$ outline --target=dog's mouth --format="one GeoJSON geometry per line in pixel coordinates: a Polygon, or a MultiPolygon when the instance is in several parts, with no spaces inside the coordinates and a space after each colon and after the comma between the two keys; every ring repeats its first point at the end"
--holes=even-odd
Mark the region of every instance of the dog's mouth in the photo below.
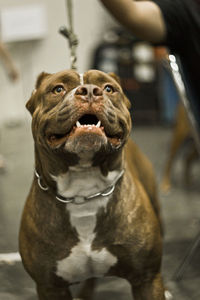
{"type": "Polygon", "coordinates": [[[89,127],[104,128],[102,127],[101,126],[101,121],[95,116],[97,115],[88,114],[83,115],[78,121],[77,119],[76,126],[78,128],[84,128],[89,127]]]}
{"type": "Polygon", "coordinates": [[[65,144],[68,139],[82,136],[90,134],[90,136],[105,137],[112,145],[113,146],[117,147],[121,142],[122,137],[122,133],[114,134],[112,135],[109,129],[107,132],[106,127],[102,121],[94,114],[84,114],[72,125],[69,131],[64,133],[56,133],[48,134],[47,136],[47,140],[49,145],[54,148],[60,147],[61,145],[65,144]]]}

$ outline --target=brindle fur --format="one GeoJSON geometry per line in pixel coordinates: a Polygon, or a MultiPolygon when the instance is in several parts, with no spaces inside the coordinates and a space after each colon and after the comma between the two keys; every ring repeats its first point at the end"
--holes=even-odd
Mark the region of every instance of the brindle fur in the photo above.
{"type": "MultiPolygon", "coordinates": [[[[92,245],[92,250],[100,250],[104,247],[117,258],[117,263],[109,269],[106,276],[116,276],[124,278],[130,282],[135,300],[164,300],[164,290],[160,272],[162,249],[162,242],[160,224],[159,208],[153,171],[151,164],[135,144],[129,138],[131,127],[131,120],[128,109],[131,105],[123,93],[118,81],[113,75],[94,70],[84,73],[84,83],[94,85],[102,89],[106,82],[116,87],[117,92],[110,95],[102,96],[89,104],[85,102],[81,104],[81,97],[77,96],[71,101],[67,98],[70,91],[80,85],[79,74],[74,71],[64,71],[54,74],[42,73],[37,80],[36,89],[26,105],[32,115],[32,128],[35,145],[35,165],[38,172],[42,177],[42,184],[49,187],[48,191],[40,190],[35,176],[26,202],[22,218],[19,240],[20,240],[20,251],[25,268],[36,283],[39,300],[72,300],[69,288],[70,283],[65,281],[60,277],[56,275],[56,262],[68,256],[71,250],[78,242],[78,236],[76,230],[71,226],[68,213],[64,204],[59,202],[55,199],[56,185],[50,174],[55,176],[68,172],[69,168],[80,163],[79,154],[66,152],[63,147],[57,147],[46,140],[50,132],[63,133],[69,128],[71,123],[79,117],[80,113],[87,105],[87,112],[97,112],[106,125],[109,134],[121,132],[120,145],[115,139],[113,143],[103,144],[94,155],[92,165],[98,167],[105,177],[109,171],[125,168],[125,172],[123,176],[118,182],[106,210],[102,209],[98,211],[95,233],[95,238],[92,245]],[[67,91],[65,95],[52,96],[51,89],[58,83],[63,83],[67,91]]],[[[92,277],[86,283],[79,296],[87,300],[92,299],[94,281],[92,277]]]]}

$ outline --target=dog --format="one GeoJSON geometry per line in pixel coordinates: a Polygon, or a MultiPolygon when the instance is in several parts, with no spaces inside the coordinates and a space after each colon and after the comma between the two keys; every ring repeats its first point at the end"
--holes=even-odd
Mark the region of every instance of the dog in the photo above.
{"type": "Polygon", "coordinates": [[[187,146],[186,152],[183,158],[184,165],[183,176],[184,187],[191,187],[191,168],[193,163],[198,160],[199,155],[197,147],[192,134],[192,129],[184,106],[181,102],[178,104],[177,111],[175,121],[175,125],[173,129],[172,136],[172,140],[171,142],[167,160],[165,165],[164,170],[163,178],[161,184],[161,190],[165,193],[169,192],[171,188],[171,175],[174,163],[178,153],[180,152],[184,145],[187,146]]]}
{"type": "Polygon", "coordinates": [[[113,73],[108,74],[95,70],[90,70],[81,75],[73,70],[65,70],[54,74],[42,73],[38,77],[35,89],[26,106],[32,116],[32,130],[35,146],[35,171],[32,185],[23,212],[19,237],[19,247],[24,267],[36,283],[39,300],[71,300],[70,285],[85,282],[79,294],[79,299],[92,299],[95,279],[107,276],[115,276],[127,279],[132,288],[132,292],[135,300],[165,300],[164,289],[161,273],[162,243],[161,224],[156,187],[152,165],[139,149],[137,145],[129,139],[131,130],[130,103],[123,92],[118,79],[113,73]]]}

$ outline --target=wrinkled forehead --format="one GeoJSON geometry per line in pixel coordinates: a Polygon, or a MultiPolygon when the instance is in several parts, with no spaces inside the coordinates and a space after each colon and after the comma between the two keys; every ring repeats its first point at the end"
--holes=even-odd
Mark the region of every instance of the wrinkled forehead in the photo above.
{"type": "Polygon", "coordinates": [[[92,84],[101,85],[105,83],[110,83],[118,85],[117,81],[112,77],[110,75],[98,70],[90,70],[82,74],[83,79],[83,83],[86,84],[92,84]]]}
{"type": "Polygon", "coordinates": [[[120,86],[119,85],[114,78],[103,72],[98,70],[90,70],[83,73],[79,73],[75,71],[71,70],[65,70],[67,71],[63,71],[50,75],[46,80],[45,85],[49,85],[58,83],[71,84],[78,86],[78,85],[89,84],[94,84],[100,86],[103,84],[107,83],[111,83],[115,85],[120,86]]]}

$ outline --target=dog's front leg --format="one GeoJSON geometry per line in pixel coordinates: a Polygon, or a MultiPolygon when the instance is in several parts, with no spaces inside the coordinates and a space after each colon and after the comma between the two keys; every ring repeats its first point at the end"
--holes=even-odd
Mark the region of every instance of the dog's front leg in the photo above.
{"type": "Polygon", "coordinates": [[[38,285],[37,284],[37,288],[38,298],[40,300],[72,300],[72,296],[68,288],[69,287],[59,288],[53,287],[49,287],[38,285]]]}
{"type": "Polygon", "coordinates": [[[164,289],[162,281],[160,274],[159,274],[155,276],[152,281],[144,282],[139,286],[132,285],[132,291],[134,298],[134,300],[165,300],[164,291],[164,289]]]}

